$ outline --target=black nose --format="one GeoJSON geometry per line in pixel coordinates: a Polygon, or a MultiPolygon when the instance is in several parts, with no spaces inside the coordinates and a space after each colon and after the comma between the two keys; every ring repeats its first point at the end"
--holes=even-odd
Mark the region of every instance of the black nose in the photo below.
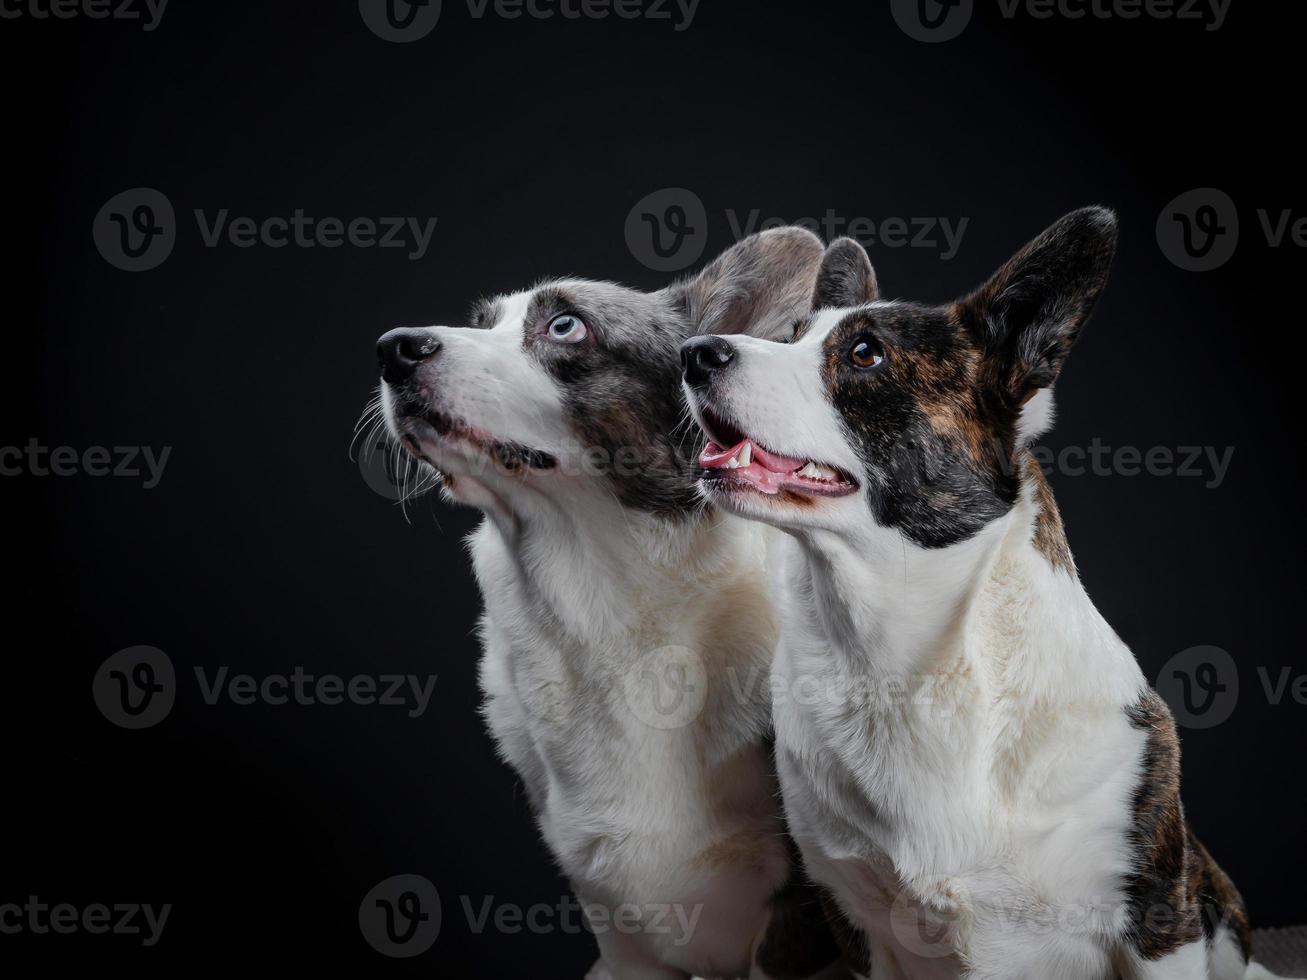
{"type": "Polygon", "coordinates": [[[378,360],[384,380],[392,385],[402,383],[411,378],[421,364],[432,357],[440,350],[441,345],[431,328],[398,328],[388,332],[381,337],[377,345],[378,360]]]}
{"type": "Polygon", "coordinates": [[[727,367],[735,358],[737,352],[726,339],[718,336],[702,336],[693,338],[682,345],[681,354],[684,376],[687,382],[692,386],[701,386],[707,383],[715,373],[727,367]]]}

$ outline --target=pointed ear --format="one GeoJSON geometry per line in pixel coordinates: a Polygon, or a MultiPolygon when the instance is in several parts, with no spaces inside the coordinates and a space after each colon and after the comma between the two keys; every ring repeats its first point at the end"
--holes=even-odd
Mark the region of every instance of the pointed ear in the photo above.
{"type": "Polygon", "coordinates": [[[797,227],[783,227],[755,234],[734,245],[695,277],[668,288],[671,300],[680,306],[690,322],[693,334],[734,334],[743,333],[769,340],[789,337],[796,321],[807,314],[822,251],[821,241],[815,234],[797,227]]]}
{"type": "Polygon", "coordinates": [[[1026,246],[986,284],[959,304],[960,314],[995,365],[999,382],[1016,404],[1023,404],[1037,392],[1053,384],[1106,284],[1117,241],[1118,225],[1115,214],[1106,208],[1091,207],[1067,215],[1026,246]]]}
{"type": "Polygon", "coordinates": [[[842,236],[826,249],[818,275],[812,304],[813,309],[854,307],[879,300],[879,289],[876,275],[867,252],[858,241],[842,236]]]}

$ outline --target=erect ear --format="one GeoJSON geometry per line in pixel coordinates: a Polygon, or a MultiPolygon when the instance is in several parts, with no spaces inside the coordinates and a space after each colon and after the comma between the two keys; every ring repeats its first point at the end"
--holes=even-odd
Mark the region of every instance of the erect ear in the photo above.
{"type": "Polygon", "coordinates": [[[1018,253],[981,288],[958,305],[964,323],[975,333],[995,368],[998,383],[1015,404],[1022,405],[1053,384],[1106,284],[1119,232],[1115,214],[1104,207],[1090,207],[1066,215],[1018,253]]]}
{"type": "Polygon", "coordinates": [[[796,321],[807,314],[822,250],[820,239],[813,233],[797,227],[784,227],[757,233],[735,244],[695,277],[667,289],[673,301],[682,306],[690,322],[693,334],[747,334],[769,340],[789,338],[796,321]]]}
{"type": "Polygon", "coordinates": [[[826,249],[818,275],[812,305],[814,309],[854,307],[875,301],[879,298],[878,281],[868,254],[860,243],[848,237],[843,237],[836,240],[826,249]]]}

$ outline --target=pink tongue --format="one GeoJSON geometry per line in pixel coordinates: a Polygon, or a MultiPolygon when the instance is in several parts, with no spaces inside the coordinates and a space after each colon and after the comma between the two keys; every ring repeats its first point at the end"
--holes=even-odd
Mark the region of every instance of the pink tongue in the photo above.
{"type": "Polygon", "coordinates": [[[753,462],[760,463],[768,470],[775,473],[786,475],[792,474],[806,465],[805,460],[782,456],[771,453],[754,444],[752,451],[753,462]]]}
{"type": "Polygon", "coordinates": [[[699,460],[700,465],[706,469],[715,469],[724,468],[736,455],[743,447],[748,440],[744,440],[731,449],[725,450],[715,442],[709,441],[702,453],[699,460]]]}
{"type": "MultiPolygon", "coordinates": [[[[786,479],[805,465],[805,461],[773,454],[751,443],[751,464],[731,471],[738,478],[744,480],[763,492],[770,494],[779,493],[786,479]]],[[[698,460],[704,469],[721,470],[750,442],[746,439],[730,449],[725,449],[710,441],[698,460]]]]}

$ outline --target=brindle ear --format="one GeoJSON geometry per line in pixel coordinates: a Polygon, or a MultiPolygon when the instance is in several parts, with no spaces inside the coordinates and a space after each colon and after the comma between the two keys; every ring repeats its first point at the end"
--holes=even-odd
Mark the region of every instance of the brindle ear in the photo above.
{"type": "Polygon", "coordinates": [[[797,227],[783,227],[755,234],[734,245],[695,277],[669,288],[670,298],[684,310],[694,334],[747,334],[769,340],[789,338],[797,320],[807,315],[822,251],[821,241],[815,234],[797,227]]]}
{"type": "Polygon", "coordinates": [[[958,305],[961,316],[997,364],[999,378],[1012,399],[1019,404],[1053,384],[1106,284],[1119,232],[1115,213],[1103,207],[1090,207],[1066,215],[1018,253],[988,283],[958,305]]]}
{"type": "Polygon", "coordinates": [[[812,305],[814,309],[855,307],[879,300],[879,289],[876,275],[868,254],[860,243],[848,237],[842,237],[827,247],[818,276],[812,305]]]}

